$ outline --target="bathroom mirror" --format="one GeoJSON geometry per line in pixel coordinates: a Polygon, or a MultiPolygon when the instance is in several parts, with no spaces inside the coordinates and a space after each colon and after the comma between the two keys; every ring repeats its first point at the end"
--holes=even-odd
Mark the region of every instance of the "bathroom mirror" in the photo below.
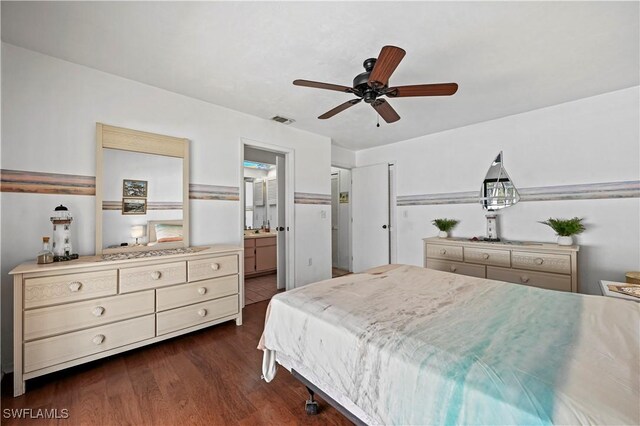
{"type": "Polygon", "coordinates": [[[97,123],[96,176],[96,254],[132,251],[146,251],[189,246],[189,208],[188,179],[189,161],[188,140],[110,126],[97,123]]]}
{"type": "Polygon", "coordinates": [[[491,165],[483,181],[480,193],[480,201],[484,210],[493,211],[501,209],[514,205],[520,200],[520,196],[504,167],[503,162],[503,153],[500,152],[491,165]]]}

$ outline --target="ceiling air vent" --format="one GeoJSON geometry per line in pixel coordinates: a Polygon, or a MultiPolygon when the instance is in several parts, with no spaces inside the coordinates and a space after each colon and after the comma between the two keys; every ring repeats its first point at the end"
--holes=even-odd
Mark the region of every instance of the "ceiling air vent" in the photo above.
{"type": "Polygon", "coordinates": [[[276,115],[277,116],[272,117],[271,120],[287,125],[288,125],[294,122],[296,120],[291,119],[276,115]]]}

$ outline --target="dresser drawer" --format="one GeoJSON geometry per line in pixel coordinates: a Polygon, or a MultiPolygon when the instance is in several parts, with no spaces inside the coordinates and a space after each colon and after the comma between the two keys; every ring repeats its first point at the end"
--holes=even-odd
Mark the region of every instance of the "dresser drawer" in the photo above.
{"type": "Polygon", "coordinates": [[[165,334],[185,328],[216,320],[223,317],[234,315],[238,313],[238,295],[235,295],[226,297],[163,312],[157,313],[157,335],[165,334]]]}
{"type": "Polygon", "coordinates": [[[514,269],[508,269],[488,266],[487,269],[487,278],[495,280],[527,285],[545,289],[566,291],[571,293],[571,277],[563,275],[514,269]]]}
{"type": "Polygon", "coordinates": [[[205,301],[238,293],[239,289],[239,275],[231,275],[226,277],[200,281],[194,283],[178,285],[157,290],[157,310],[160,311],[205,301]]]}
{"type": "Polygon", "coordinates": [[[24,290],[24,308],[26,309],[83,300],[117,294],[118,275],[116,269],[104,271],[61,275],[45,277],[31,278],[25,279],[24,290]]]}
{"type": "Polygon", "coordinates": [[[256,239],[254,238],[246,238],[248,239],[244,239],[244,248],[246,249],[255,247],[255,243],[256,239]]]}
{"type": "Polygon", "coordinates": [[[186,265],[184,261],[182,262],[177,262],[130,268],[120,269],[120,293],[126,293],[177,284],[186,282],[186,265]]]}
{"type": "Polygon", "coordinates": [[[426,267],[431,269],[459,274],[464,275],[482,278],[485,278],[485,266],[446,261],[430,259],[427,259],[426,267]]]}
{"type": "Polygon", "coordinates": [[[190,282],[213,278],[238,273],[238,256],[234,255],[230,255],[228,256],[224,256],[206,259],[192,261],[188,261],[188,279],[190,282]]]}
{"type": "Polygon", "coordinates": [[[512,251],[512,265],[514,268],[527,269],[539,271],[556,273],[571,274],[571,259],[570,255],[528,252],[512,251]]]}
{"type": "Polygon", "coordinates": [[[480,248],[474,248],[464,247],[464,258],[465,262],[496,266],[511,267],[510,254],[509,250],[488,249],[480,248]]]}
{"type": "Polygon", "coordinates": [[[123,346],[154,337],[155,331],[154,314],[142,317],[84,330],[30,342],[24,343],[24,373],[29,372],[123,346]]]}
{"type": "Polygon", "coordinates": [[[30,340],[60,334],[144,315],[154,313],[154,305],[155,299],[153,289],[128,295],[121,295],[68,304],[24,311],[24,340],[30,340]]]}
{"type": "Polygon", "coordinates": [[[426,247],[426,257],[430,258],[448,260],[452,260],[463,261],[463,248],[459,246],[455,246],[435,244],[428,244],[426,247]]]}

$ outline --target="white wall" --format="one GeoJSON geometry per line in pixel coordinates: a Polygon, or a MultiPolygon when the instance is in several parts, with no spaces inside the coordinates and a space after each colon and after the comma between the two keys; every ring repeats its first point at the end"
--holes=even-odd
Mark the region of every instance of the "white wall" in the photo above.
{"type": "MultiPolygon", "coordinates": [[[[329,194],[331,153],[330,139],[207,103],[10,45],[2,43],[2,168],[7,169],[86,175],[95,175],[95,123],[100,122],[135,129],[190,139],[190,183],[239,187],[242,178],[240,165],[241,138],[277,145],[295,150],[295,191],[329,194]]],[[[62,203],[70,208],[75,215],[72,244],[82,254],[92,254],[94,250],[94,197],[8,193],[2,193],[2,206],[2,359],[7,362],[11,360],[12,292],[8,271],[18,264],[33,259],[40,248],[41,236],[50,234],[49,214],[55,206],[62,203]]],[[[322,205],[295,205],[295,286],[331,277],[330,220],[321,216],[322,205]]],[[[240,244],[243,208],[238,201],[191,200],[191,242],[195,245],[218,243],[240,244]]]]}
{"type": "Polygon", "coordinates": [[[355,167],[356,161],[356,152],[352,151],[345,148],[333,145],[331,147],[331,164],[334,166],[341,167],[349,169],[350,168],[355,167]]]}
{"type": "MultiPolygon", "coordinates": [[[[504,150],[504,164],[517,188],[636,180],[640,179],[640,125],[639,88],[635,87],[593,97],[380,147],[356,152],[357,166],[395,160],[397,172],[397,195],[405,195],[470,191],[479,191],[482,180],[492,160],[500,150],[504,150]]],[[[580,245],[579,268],[581,292],[599,294],[598,280],[602,279],[624,281],[624,271],[640,270],[640,198],[615,199],[522,202],[501,212],[502,237],[509,239],[521,239],[554,242],[555,237],[551,229],[536,222],[551,217],[585,217],[587,231],[576,239],[580,245]]],[[[481,236],[485,234],[484,212],[478,204],[398,206],[398,262],[422,265],[422,238],[435,235],[437,231],[429,222],[436,217],[450,217],[460,219],[461,223],[453,232],[454,236],[481,236]]]]}

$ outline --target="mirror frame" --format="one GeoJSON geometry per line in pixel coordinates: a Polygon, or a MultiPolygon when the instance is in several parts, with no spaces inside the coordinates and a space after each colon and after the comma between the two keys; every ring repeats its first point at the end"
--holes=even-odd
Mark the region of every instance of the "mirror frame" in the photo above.
{"type": "Polygon", "coordinates": [[[185,138],[180,138],[145,132],[112,126],[101,123],[96,123],[96,170],[95,193],[95,247],[96,256],[105,253],[115,253],[139,251],[146,251],[175,248],[189,247],[189,140],[185,138]],[[103,149],[112,149],[174,157],[183,158],[183,242],[164,243],[160,246],[125,247],[106,249],[102,247],[103,237],[102,231],[103,219],[103,149]]]}

